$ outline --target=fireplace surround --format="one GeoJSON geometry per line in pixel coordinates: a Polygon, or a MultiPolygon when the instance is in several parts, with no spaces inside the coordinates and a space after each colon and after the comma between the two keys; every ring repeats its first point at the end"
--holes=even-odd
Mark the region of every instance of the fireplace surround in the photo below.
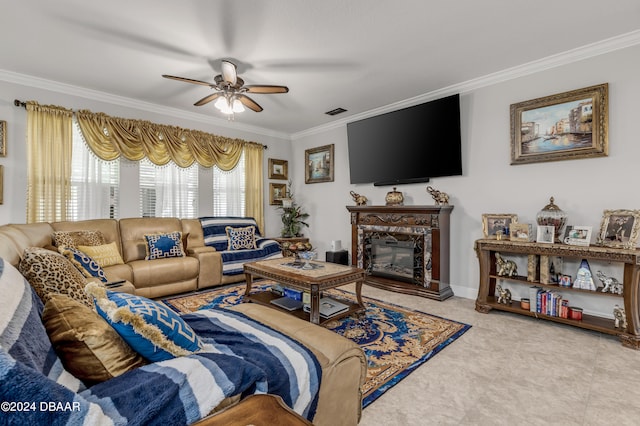
{"type": "Polygon", "coordinates": [[[449,281],[449,236],[450,216],[453,206],[346,206],[351,215],[352,235],[352,264],[364,269],[366,273],[365,284],[388,290],[442,300],[454,296],[449,281]]]}

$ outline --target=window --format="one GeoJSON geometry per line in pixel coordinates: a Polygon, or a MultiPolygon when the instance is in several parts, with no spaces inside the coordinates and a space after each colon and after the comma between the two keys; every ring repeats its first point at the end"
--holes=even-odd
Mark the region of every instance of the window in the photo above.
{"type": "Polygon", "coordinates": [[[245,194],[246,190],[245,179],[245,155],[243,153],[236,167],[230,171],[223,171],[214,165],[213,186],[213,212],[214,216],[245,216],[245,194]]]}
{"type": "Polygon", "coordinates": [[[79,220],[103,218],[118,218],[119,192],[119,160],[107,162],[96,157],[86,144],[77,124],[74,118],[73,135],[71,185],[71,197],[68,201],[68,209],[67,220],[79,220]]]}
{"type": "Polygon", "coordinates": [[[165,166],[160,167],[155,165],[145,158],[139,162],[140,208],[141,217],[163,217],[196,218],[198,210],[198,166],[194,165],[188,168],[180,168],[172,162],[165,166]]]}

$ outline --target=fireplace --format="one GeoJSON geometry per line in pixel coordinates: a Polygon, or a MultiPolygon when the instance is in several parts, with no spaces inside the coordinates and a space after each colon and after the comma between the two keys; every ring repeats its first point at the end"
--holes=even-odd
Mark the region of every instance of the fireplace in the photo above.
{"type": "Polygon", "coordinates": [[[451,297],[453,293],[449,285],[449,216],[453,206],[347,206],[351,213],[352,233],[352,264],[364,269],[367,274],[365,284],[389,290],[418,295],[441,300],[451,297]]]}

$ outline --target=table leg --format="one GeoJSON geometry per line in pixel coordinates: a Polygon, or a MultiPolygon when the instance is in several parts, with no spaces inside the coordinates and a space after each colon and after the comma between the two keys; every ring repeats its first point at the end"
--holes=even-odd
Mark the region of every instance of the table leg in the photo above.
{"type": "Polygon", "coordinates": [[[311,285],[310,294],[311,292],[310,309],[310,322],[314,324],[319,324],[320,319],[319,312],[319,307],[320,309],[319,302],[320,298],[319,293],[319,285],[311,285]]]}
{"type": "Polygon", "coordinates": [[[359,306],[364,309],[365,307],[363,302],[361,293],[363,282],[363,280],[360,280],[356,282],[356,295],[357,301],[359,306]]]}
{"type": "Polygon", "coordinates": [[[248,302],[252,286],[252,274],[247,272],[246,274],[245,272],[246,286],[245,293],[243,298],[243,302],[248,302]]]}

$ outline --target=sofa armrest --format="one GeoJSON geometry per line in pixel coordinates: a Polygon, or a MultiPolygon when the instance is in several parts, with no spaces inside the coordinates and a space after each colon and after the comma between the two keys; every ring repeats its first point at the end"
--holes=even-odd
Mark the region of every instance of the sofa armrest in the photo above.
{"type": "Polygon", "coordinates": [[[220,285],[222,277],[222,261],[220,253],[215,250],[215,248],[206,246],[199,247],[188,248],[187,253],[188,256],[196,258],[199,263],[198,283],[197,287],[200,289],[220,285]]]}

